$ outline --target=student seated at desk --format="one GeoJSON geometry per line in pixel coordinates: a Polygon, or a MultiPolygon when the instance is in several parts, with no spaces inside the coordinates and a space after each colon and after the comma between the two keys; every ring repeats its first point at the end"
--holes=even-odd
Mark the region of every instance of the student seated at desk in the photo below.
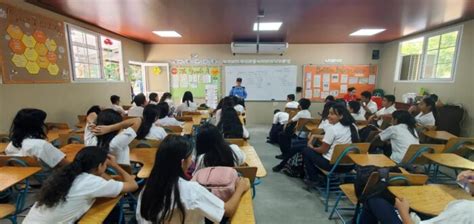
{"type": "Polygon", "coordinates": [[[222,111],[223,109],[230,108],[234,108],[235,111],[235,102],[232,96],[228,96],[221,99],[221,100],[218,105],[215,111],[214,110],[215,118],[215,125],[216,125],[220,122],[222,111]]]}
{"type": "MultiPolygon", "coordinates": [[[[322,173],[318,168],[318,167],[327,171],[332,169],[330,162],[334,149],[337,144],[342,144],[355,143],[360,141],[355,123],[355,121],[346,108],[339,104],[335,104],[329,109],[328,122],[333,125],[326,129],[325,130],[325,134],[321,145],[317,147],[318,146],[313,145],[314,139],[314,135],[308,142],[307,148],[303,149],[302,153],[303,155],[304,168],[305,172],[305,181],[309,187],[317,186],[320,182],[320,176],[322,173]]],[[[336,171],[339,172],[348,172],[353,169],[353,165],[345,166],[339,165],[336,171]]]]}
{"type": "Polygon", "coordinates": [[[183,126],[185,122],[181,122],[172,116],[169,116],[169,104],[165,102],[161,102],[157,105],[159,108],[159,119],[155,123],[161,126],[183,126]]]}
{"type": "Polygon", "coordinates": [[[149,100],[148,104],[157,105],[158,103],[158,94],[154,92],[153,92],[149,94],[149,100]]]}
{"type": "Polygon", "coordinates": [[[9,156],[33,156],[45,163],[45,164],[51,168],[66,165],[65,154],[47,141],[47,136],[45,132],[45,120],[47,115],[44,111],[37,109],[31,109],[25,108],[18,111],[12,123],[9,136],[11,141],[7,146],[4,153],[9,156]]]}
{"type": "Polygon", "coordinates": [[[90,107],[86,113],[87,116],[92,113],[94,113],[99,114],[102,110],[102,108],[98,105],[94,105],[90,107]]]}
{"type": "Polygon", "coordinates": [[[368,119],[369,123],[373,122],[371,121],[376,121],[376,125],[379,127],[381,127],[383,120],[384,117],[391,117],[391,115],[395,110],[396,112],[395,103],[395,96],[393,95],[386,95],[383,97],[382,104],[383,108],[382,108],[373,115],[368,119]]]}
{"type": "Polygon", "coordinates": [[[144,108],[142,121],[140,126],[138,129],[136,139],[160,140],[164,139],[167,135],[166,131],[161,127],[155,124],[159,117],[160,110],[158,106],[153,104],[149,104],[144,108]]]}
{"type": "Polygon", "coordinates": [[[86,127],[84,131],[84,142],[86,146],[96,146],[108,149],[110,153],[116,157],[119,164],[130,165],[130,150],[128,145],[135,139],[137,131],[141,124],[141,118],[134,118],[123,120],[119,113],[111,109],[102,110],[99,114],[92,113],[88,115],[86,127]]]}
{"type": "Polygon", "coordinates": [[[172,94],[168,92],[165,92],[160,99],[159,103],[167,103],[169,107],[168,110],[168,116],[170,116],[174,114],[176,107],[175,109],[174,103],[172,99],[172,94]]]}
{"type": "Polygon", "coordinates": [[[116,162],[113,156],[107,154],[109,150],[93,146],[89,146],[80,150],[72,163],[55,171],[44,183],[38,195],[38,200],[31,208],[24,220],[23,223],[42,223],[46,224],[55,223],[74,223],[91,208],[96,198],[101,197],[116,197],[121,193],[133,192],[139,188],[133,177],[120,167],[116,162]],[[124,182],[114,180],[109,178],[105,171],[108,166],[116,170],[124,182]]]}
{"type": "Polygon", "coordinates": [[[350,87],[347,90],[347,92],[346,96],[345,94],[343,98],[345,102],[355,101],[357,100],[356,93],[356,88],[354,87],[350,87]]]}
{"type": "Polygon", "coordinates": [[[267,143],[274,144],[278,144],[278,137],[279,133],[283,131],[284,125],[287,124],[289,118],[289,114],[285,112],[283,112],[277,109],[274,112],[273,120],[271,129],[270,130],[269,135],[267,138],[267,143]]]}
{"type": "Polygon", "coordinates": [[[124,107],[120,106],[120,97],[116,95],[112,95],[110,98],[110,100],[112,104],[110,108],[118,112],[123,116],[124,116],[128,113],[122,108],[124,107]]]}
{"type": "Polygon", "coordinates": [[[369,91],[365,91],[361,93],[361,105],[360,114],[364,116],[369,116],[376,113],[378,111],[378,107],[376,103],[375,102],[371,100],[372,96],[372,95],[369,91]]]}
{"type": "Polygon", "coordinates": [[[235,105],[234,108],[239,114],[244,114],[245,112],[244,100],[243,99],[236,96],[232,96],[232,98],[234,102],[235,105]]]}
{"type": "Polygon", "coordinates": [[[296,100],[295,102],[295,95],[293,94],[288,94],[287,97],[287,102],[285,106],[285,108],[296,109],[298,108],[299,104],[296,100]]]}
{"type": "Polygon", "coordinates": [[[351,114],[351,116],[355,119],[353,120],[360,121],[364,121],[366,120],[365,116],[360,113],[361,105],[358,101],[352,101],[348,102],[348,109],[351,114]]]}
{"type": "Polygon", "coordinates": [[[422,99],[420,103],[418,104],[418,108],[420,112],[415,118],[416,121],[418,126],[424,127],[435,126],[436,121],[435,118],[436,110],[435,101],[432,99],[428,97],[422,99]]]}
{"type": "Polygon", "coordinates": [[[248,131],[242,123],[237,113],[234,108],[225,108],[222,112],[222,116],[217,126],[222,133],[225,139],[226,138],[243,138],[247,139],[250,137],[248,131]]]}
{"type": "Polygon", "coordinates": [[[185,137],[174,135],[168,135],[162,142],[156,156],[154,166],[144,188],[139,195],[137,203],[136,218],[139,224],[158,223],[204,223],[206,218],[210,221],[219,223],[225,217],[232,217],[239,203],[241,197],[249,188],[249,183],[241,178],[236,184],[235,191],[231,198],[226,202],[224,202],[197,182],[187,181],[191,178],[186,174],[190,166],[193,162],[192,155],[193,150],[191,144],[185,137]]]}
{"type": "Polygon", "coordinates": [[[325,103],[323,110],[321,114],[321,121],[318,127],[318,129],[322,129],[325,130],[333,124],[330,124],[328,118],[330,108],[336,103],[333,101],[329,101],[325,103]]]}
{"type": "Polygon", "coordinates": [[[183,111],[184,112],[188,112],[195,111],[197,110],[197,106],[194,102],[192,93],[190,91],[186,91],[183,95],[182,100],[182,104],[178,105],[176,108],[176,114],[181,115],[183,111]]]}
{"type": "Polygon", "coordinates": [[[243,164],[245,160],[245,155],[243,151],[237,145],[233,144],[229,145],[225,140],[217,127],[211,124],[206,124],[201,127],[196,139],[196,167],[194,171],[195,172],[200,169],[207,167],[223,166],[232,167],[239,166],[243,164]]]}
{"type": "Polygon", "coordinates": [[[143,113],[144,106],[146,105],[146,98],[144,94],[142,93],[140,93],[135,96],[133,100],[134,106],[131,106],[133,107],[129,109],[128,114],[129,117],[142,117],[143,113]]]}
{"type": "Polygon", "coordinates": [[[335,97],[331,95],[328,95],[325,99],[324,101],[325,103],[330,102],[334,102],[335,101],[335,97]]]}
{"type": "MultiPolygon", "coordinates": [[[[410,203],[403,198],[395,198],[395,205],[392,204],[385,199],[380,197],[375,197],[367,200],[362,207],[362,211],[360,215],[359,223],[370,224],[386,223],[403,224],[434,224],[441,223],[472,224],[474,219],[474,213],[472,212],[474,207],[474,201],[470,200],[455,200],[449,203],[444,210],[437,216],[423,221],[414,213],[410,213],[410,203]]],[[[457,178],[458,181],[465,180],[470,180],[474,182],[474,171],[462,171],[457,178]]],[[[470,194],[474,194],[474,191],[471,190],[470,194]]]]}
{"type": "MultiPolygon", "coordinates": [[[[415,144],[419,144],[418,134],[415,129],[416,127],[416,122],[409,112],[404,110],[398,110],[392,113],[393,119],[392,121],[393,125],[382,131],[379,134],[373,142],[373,143],[378,141],[379,138],[382,141],[390,141],[391,147],[387,147],[387,144],[378,146],[378,148],[383,149],[384,154],[389,157],[396,162],[400,163],[405,155],[410,145],[415,144]]],[[[369,151],[373,154],[376,147],[372,146],[369,151]]]]}

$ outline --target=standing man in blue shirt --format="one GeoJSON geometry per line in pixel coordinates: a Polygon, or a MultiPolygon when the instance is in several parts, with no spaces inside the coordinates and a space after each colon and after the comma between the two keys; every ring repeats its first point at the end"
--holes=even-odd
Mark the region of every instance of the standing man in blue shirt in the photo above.
{"type": "Polygon", "coordinates": [[[242,78],[237,78],[236,81],[236,86],[233,86],[229,94],[229,96],[235,96],[239,98],[245,103],[245,99],[247,98],[247,93],[244,86],[241,86],[242,80],[242,78]]]}

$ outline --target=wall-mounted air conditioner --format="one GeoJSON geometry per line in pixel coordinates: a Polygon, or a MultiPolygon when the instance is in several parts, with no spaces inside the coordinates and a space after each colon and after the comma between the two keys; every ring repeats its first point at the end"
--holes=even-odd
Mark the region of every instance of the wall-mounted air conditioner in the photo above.
{"type": "Polygon", "coordinates": [[[256,43],[236,42],[232,42],[231,45],[231,50],[234,55],[237,54],[276,54],[281,55],[287,51],[288,47],[288,43],[256,43]]]}

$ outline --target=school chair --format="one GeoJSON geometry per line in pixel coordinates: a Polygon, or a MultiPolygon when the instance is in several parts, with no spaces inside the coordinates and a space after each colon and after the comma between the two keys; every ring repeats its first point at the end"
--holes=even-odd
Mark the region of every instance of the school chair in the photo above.
{"type": "Polygon", "coordinates": [[[87,115],[77,115],[78,123],[76,125],[77,128],[84,128],[86,126],[87,120],[87,115]]]}
{"type": "Polygon", "coordinates": [[[428,159],[422,156],[425,153],[440,153],[444,150],[445,146],[441,144],[414,144],[410,145],[405,154],[400,164],[398,164],[402,167],[410,169],[415,165],[420,165],[424,167],[425,174],[429,174],[429,170],[427,166],[428,165],[430,164],[428,159]]]}
{"type": "Polygon", "coordinates": [[[226,141],[230,144],[234,144],[240,147],[243,146],[248,145],[248,143],[246,139],[242,138],[226,138],[225,141],[226,141]]]}
{"type": "Polygon", "coordinates": [[[177,120],[183,122],[189,121],[193,121],[193,117],[189,116],[179,116],[175,117],[176,119],[177,120]]]}
{"type": "Polygon", "coordinates": [[[38,173],[37,173],[32,177],[39,183],[41,183],[50,175],[52,168],[50,167],[39,159],[35,157],[31,156],[12,156],[0,155],[0,166],[11,166],[32,167],[40,167],[43,169],[38,173]]]}
{"type": "Polygon", "coordinates": [[[47,130],[60,129],[69,129],[69,125],[66,123],[50,122],[46,122],[45,125],[47,129],[47,130]]]}
{"type": "Polygon", "coordinates": [[[181,134],[183,130],[183,128],[179,126],[163,126],[163,127],[167,133],[176,134],[181,134]]]}
{"type": "Polygon", "coordinates": [[[184,111],[180,114],[183,116],[190,116],[197,115],[201,115],[201,112],[197,111],[184,111]]]}
{"type": "Polygon", "coordinates": [[[459,137],[455,138],[452,138],[447,141],[445,149],[441,152],[446,153],[453,153],[457,154],[466,158],[466,157],[471,151],[463,147],[465,145],[470,144],[474,144],[474,137],[459,137]]]}
{"type": "Polygon", "coordinates": [[[347,155],[351,153],[362,154],[367,153],[370,145],[369,143],[353,143],[351,144],[340,144],[335,146],[330,162],[332,166],[331,170],[327,171],[323,169],[318,167],[321,171],[326,177],[326,182],[324,187],[316,187],[316,190],[323,196],[323,200],[325,207],[325,211],[327,212],[329,208],[329,198],[331,193],[336,193],[339,191],[340,179],[347,177],[353,177],[355,173],[340,173],[335,170],[341,165],[353,165],[353,163],[347,155]]]}
{"type": "Polygon", "coordinates": [[[140,139],[135,139],[129,144],[129,148],[131,149],[136,148],[158,148],[161,142],[160,140],[152,140],[144,139],[138,140],[140,139]]]}
{"type": "MultiPolygon", "coordinates": [[[[355,187],[353,183],[349,183],[347,184],[343,184],[338,187],[341,189],[337,198],[334,206],[329,216],[329,219],[333,219],[334,213],[341,220],[343,224],[347,223],[351,223],[352,218],[351,216],[351,220],[346,220],[343,216],[342,211],[352,211],[351,215],[354,215],[353,211],[356,209],[359,202],[355,191],[355,187]],[[339,207],[339,204],[343,197],[347,198],[353,206],[345,207],[339,207]]],[[[393,173],[389,173],[389,177],[388,184],[392,186],[405,185],[423,185],[427,183],[428,177],[427,175],[419,174],[413,174],[393,173]]],[[[369,177],[366,185],[362,193],[363,194],[368,190],[370,186],[377,182],[379,178],[378,174],[374,172],[369,177]]],[[[357,217],[358,217],[362,208],[359,208],[357,212],[357,217]]],[[[359,223],[359,220],[356,220],[356,223],[359,223]]]]}
{"type": "Polygon", "coordinates": [[[290,143],[290,149],[292,149],[304,147],[307,145],[307,137],[309,136],[305,136],[303,133],[312,131],[305,127],[309,124],[316,126],[316,127],[320,124],[320,119],[312,118],[299,118],[295,126],[294,133],[297,137],[292,137],[290,143]]]}
{"type": "Polygon", "coordinates": [[[84,144],[84,134],[80,133],[69,133],[65,134],[59,134],[58,140],[57,138],[55,141],[55,143],[58,148],[60,148],[68,144],[84,144]]]}
{"type": "Polygon", "coordinates": [[[235,167],[236,170],[241,176],[249,179],[251,184],[252,190],[252,198],[255,198],[256,194],[256,185],[257,185],[255,180],[256,180],[257,167],[241,166],[239,167],[235,167]]]}
{"type": "Polygon", "coordinates": [[[300,110],[296,108],[285,108],[285,112],[288,113],[289,117],[288,121],[289,120],[291,120],[300,110]]]}

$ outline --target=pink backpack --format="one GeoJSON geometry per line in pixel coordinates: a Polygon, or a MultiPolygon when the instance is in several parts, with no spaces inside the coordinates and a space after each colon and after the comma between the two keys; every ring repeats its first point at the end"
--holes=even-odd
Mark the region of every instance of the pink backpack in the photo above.
{"type": "Polygon", "coordinates": [[[209,168],[204,168],[197,171],[193,177],[192,180],[197,182],[206,188],[212,193],[225,202],[229,200],[235,191],[235,186],[239,178],[237,171],[231,167],[207,167],[209,168]]]}

